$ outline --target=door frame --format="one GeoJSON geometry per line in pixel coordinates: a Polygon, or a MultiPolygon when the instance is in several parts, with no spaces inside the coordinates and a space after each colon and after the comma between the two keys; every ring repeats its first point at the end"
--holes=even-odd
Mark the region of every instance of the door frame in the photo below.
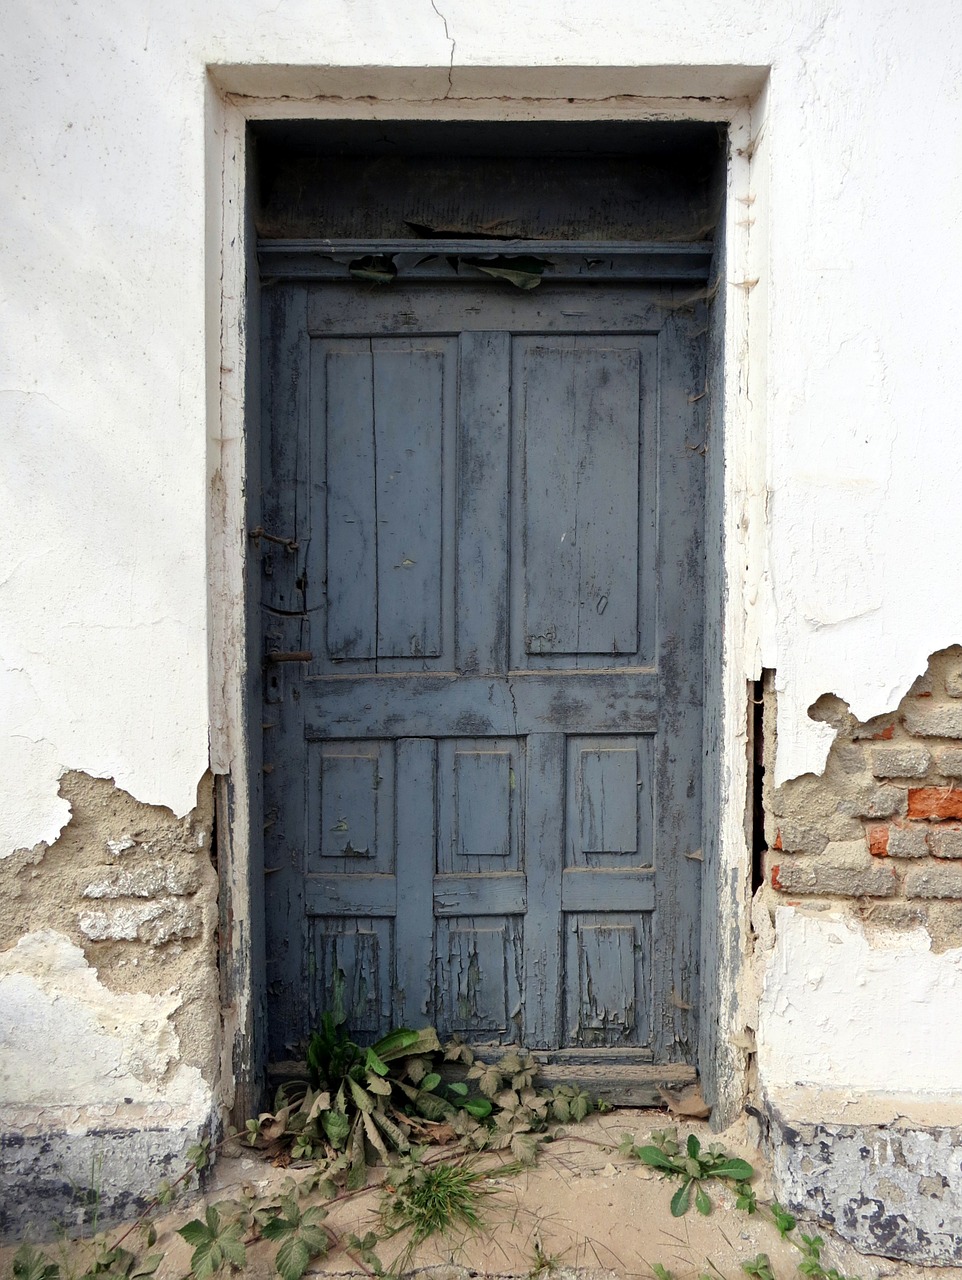
{"type": "Polygon", "coordinates": [[[206,101],[206,213],[209,633],[211,767],[216,779],[216,841],[219,866],[222,1030],[221,1105],[240,1121],[257,1110],[263,1085],[264,942],[260,732],[249,733],[249,716],[260,716],[260,654],[253,648],[258,591],[247,583],[249,530],[257,526],[258,296],[256,249],[248,197],[248,122],[261,119],[592,120],[710,121],[727,126],[729,149],[709,337],[709,436],[723,447],[708,450],[706,522],[706,668],[703,799],[702,980],[698,1066],[716,1128],[738,1116],[748,1087],[753,1019],[750,944],[751,856],[746,824],[752,806],[746,741],[751,684],[760,674],[761,619],[767,618],[765,368],[766,331],[767,69],[752,67],[652,68],[565,68],[559,93],[557,70],[473,67],[461,98],[447,69],[208,66],[206,101]]]}

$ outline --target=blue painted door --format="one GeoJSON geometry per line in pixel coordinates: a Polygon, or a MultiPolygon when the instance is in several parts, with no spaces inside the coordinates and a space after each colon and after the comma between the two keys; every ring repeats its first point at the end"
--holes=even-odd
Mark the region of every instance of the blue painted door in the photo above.
{"type": "Polygon", "coordinates": [[[548,282],[526,293],[479,278],[367,284],[292,281],[265,289],[263,496],[262,568],[265,666],[265,848],[271,1055],[283,1059],[342,990],[351,1029],[371,1038],[398,1024],[433,1024],[473,1042],[523,1043],[536,1050],[623,1051],[639,1062],[692,1062],[696,1037],[701,766],[704,310],[688,284],[548,282]]]}

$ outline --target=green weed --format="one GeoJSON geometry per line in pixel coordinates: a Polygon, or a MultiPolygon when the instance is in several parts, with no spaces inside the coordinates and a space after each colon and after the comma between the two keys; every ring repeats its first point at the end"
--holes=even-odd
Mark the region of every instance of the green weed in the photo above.
{"type": "Polygon", "coordinates": [[[491,1194],[492,1188],[484,1185],[491,1175],[464,1163],[450,1163],[445,1161],[429,1164],[414,1160],[406,1165],[400,1177],[395,1177],[382,1209],[384,1222],[391,1233],[410,1228],[412,1245],[417,1245],[434,1235],[478,1231],[483,1225],[481,1207],[484,1196],[491,1194]]]}
{"type": "Polygon", "coordinates": [[[695,1134],[689,1135],[683,1147],[678,1141],[676,1131],[672,1129],[652,1133],[652,1145],[639,1146],[627,1135],[620,1148],[621,1152],[634,1157],[662,1173],[665,1178],[679,1178],[681,1183],[672,1198],[670,1208],[673,1216],[680,1217],[687,1213],[694,1193],[694,1206],[703,1216],[711,1212],[711,1202],[703,1183],[716,1179],[733,1184],[743,1201],[741,1207],[752,1213],[755,1206],[754,1196],[748,1184],[754,1173],[753,1167],[745,1160],[728,1155],[715,1143],[704,1150],[695,1134]]]}

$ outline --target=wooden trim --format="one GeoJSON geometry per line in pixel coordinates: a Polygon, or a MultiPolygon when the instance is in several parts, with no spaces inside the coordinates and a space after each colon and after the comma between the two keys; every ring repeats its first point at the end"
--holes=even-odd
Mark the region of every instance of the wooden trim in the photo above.
{"type": "Polygon", "coordinates": [[[317,239],[289,240],[259,240],[257,252],[262,272],[269,279],[348,280],[350,264],[364,258],[390,259],[399,276],[409,279],[458,282],[490,279],[475,263],[523,257],[547,260],[544,282],[562,280],[611,282],[616,280],[707,281],[709,274],[714,243],[631,243],[584,241],[486,240],[354,241],[317,239]]]}

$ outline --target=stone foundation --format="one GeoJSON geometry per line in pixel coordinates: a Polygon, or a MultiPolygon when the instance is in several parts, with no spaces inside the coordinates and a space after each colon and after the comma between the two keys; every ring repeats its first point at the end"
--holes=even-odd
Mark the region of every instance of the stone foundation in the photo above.
{"type": "MultiPolygon", "coordinates": [[[[801,1120],[771,1102],[767,1108],[770,1125],[770,1150],[779,1198],[794,1214],[826,1224],[861,1251],[916,1263],[947,1265],[962,1265],[962,1128],[957,1125],[923,1125],[901,1118],[884,1123],[801,1120]]],[[[819,1112],[817,1104],[809,1110],[812,1117],[819,1112]]]]}

